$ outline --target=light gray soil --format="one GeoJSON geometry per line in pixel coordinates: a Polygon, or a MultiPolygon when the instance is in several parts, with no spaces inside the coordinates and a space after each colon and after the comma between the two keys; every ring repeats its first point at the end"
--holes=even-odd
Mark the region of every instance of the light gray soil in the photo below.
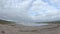
{"type": "Polygon", "coordinates": [[[15,24],[10,25],[12,24],[9,25],[4,25],[0,24],[0,34],[60,34],[60,25],[56,24],[49,25],[43,26],[26,26],[15,24]]]}

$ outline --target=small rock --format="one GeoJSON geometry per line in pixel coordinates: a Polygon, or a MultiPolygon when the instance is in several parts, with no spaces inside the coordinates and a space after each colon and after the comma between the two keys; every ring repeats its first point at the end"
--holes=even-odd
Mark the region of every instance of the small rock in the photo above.
{"type": "Polygon", "coordinates": [[[5,31],[0,31],[3,33],[5,33],[5,31]]]}

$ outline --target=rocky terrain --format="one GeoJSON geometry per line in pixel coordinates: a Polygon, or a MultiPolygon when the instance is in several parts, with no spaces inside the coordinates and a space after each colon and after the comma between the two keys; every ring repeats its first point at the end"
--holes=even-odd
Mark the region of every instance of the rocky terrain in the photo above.
{"type": "Polygon", "coordinates": [[[25,26],[21,24],[17,24],[14,22],[7,21],[3,20],[0,20],[0,34],[60,34],[60,24],[51,24],[43,26],[25,26]]]}
{"type": "Polygon", "coordinates": [[[55,24],[53,25],[40,26],[25,26],[17,24],[9,24],[11,25],[7,24],[9,25],[0,24],[0,34],[60,34],[60,25],[55,24]]]}

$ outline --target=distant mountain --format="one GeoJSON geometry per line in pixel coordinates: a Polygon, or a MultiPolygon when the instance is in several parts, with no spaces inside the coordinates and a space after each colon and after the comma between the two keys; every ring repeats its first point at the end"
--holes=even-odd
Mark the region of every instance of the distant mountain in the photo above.
{"type": "Polygon", "coordinates": [[[53,21],[43,22],[34,22],[37,23],[47,23],[50,24],[48,23],[55,24],[60,24],[60,20],[55,20],[57,21],[53,21]]]}
{"type": "Polygon", "coordinates": [[[12,24],[16,22],[11,21],[1,20],[0,18],[0,24],[12,24]]]}

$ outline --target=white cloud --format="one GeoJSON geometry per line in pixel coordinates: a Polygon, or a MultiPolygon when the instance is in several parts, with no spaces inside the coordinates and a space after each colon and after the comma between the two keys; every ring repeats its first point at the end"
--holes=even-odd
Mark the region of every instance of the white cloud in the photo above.
{"type": "Polygon", "coordinates": [[[31,17],[35,20],[47,21],[48,19],[48,21],[51,20],[55,20],[60,17],[60,10],[56,9],[57,8],[52,6],[47,3],[45,3],[41,1],[37,0],[37,1],[33,3],[31,10],[30,8],[31,12],[36,12],[36,15],[38,16],[33,16],[31,17]],[[56,16],[56,17],[55,18],[55,16],[56,16]]]}
{"type": "Polygon", "coordinates": [[[57,0],[52,1],[52,0],[49,0],[51,4],[48,3],[47,1],[45,2],[42,1],[42,0],[5,0],[4,2],[3,0],[0,0],[0,18],[2,18],[2,19],[7,19],[7,20],[15,20],[15,21],[21,21],[22,22],[24,21],[24,22],[33,22],[33,21],[47,21],[47,20],[50,21],[50,20],[56,20],[56,19],[60,19],[60,4],[59,4],[60,2],[57,0]],[[59,7],[59,9],[57,9],[59,7]],[[56,3],[56,4],[55,3],[56,3]],[[55,5],[54,4],[55,4],[55,5]]]}

